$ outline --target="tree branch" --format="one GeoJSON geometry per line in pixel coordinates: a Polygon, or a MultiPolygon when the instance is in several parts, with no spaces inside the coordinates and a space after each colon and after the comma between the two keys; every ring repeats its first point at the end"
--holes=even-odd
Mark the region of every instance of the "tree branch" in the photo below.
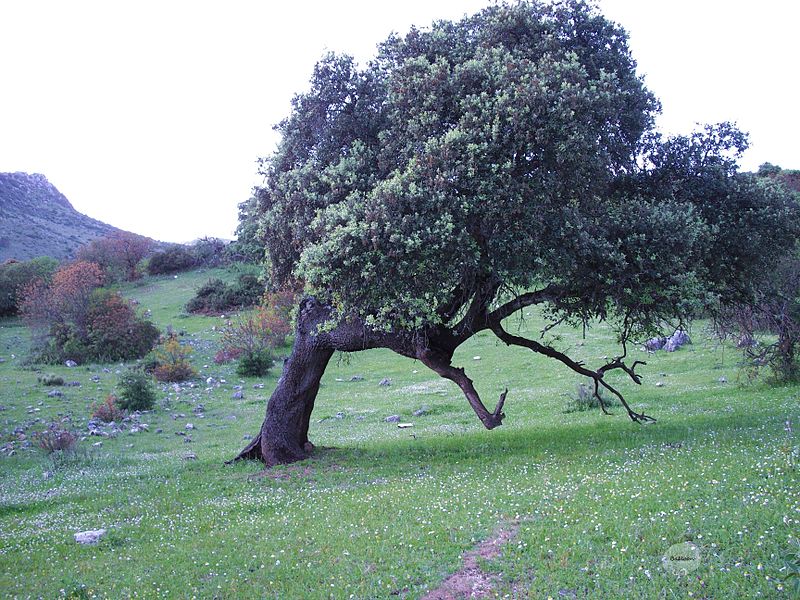
{"type": "Polygon", "coordinates": [[[633,410],[620,392],[604,380],[605,373],[615,369],[620,369],[626,372],[636,384],[641,384],[641,377],[635,371],[635,367],[640,364],[646,364],[642,361],[635,361],[630,367],[623,363],[627,350],[623,343],[624,354],[595,370],[587,369],[582,362],[575,361],[561,352],[532,340],[511,334],[505,331],[499,321],[491,321],[490,327],[497,337],[507,344],[525,347],[533,351],[555,359],[561,362],[577,373],[590,378],[594,381],[596,396],[604,413],[609,414],[600,393],[600,385],[618,398],[632,420],[639,423],[655,422],[654,418],[633,410]]]}
{"type": "Polygon", "coordinates": [[[465,373],[464,369],[453,367],[445,357],[438,356],[432,352],[426,352],[419,358],[425,365],[442,377],[450,380],[457,384],[480,420],[486,428],[490,430],[501,425],[505,415],[502,411],[508,391],[507,387],[501,395],[494,411],[490,413],[481,400],[473,385],[472,381],[465,373]]]}

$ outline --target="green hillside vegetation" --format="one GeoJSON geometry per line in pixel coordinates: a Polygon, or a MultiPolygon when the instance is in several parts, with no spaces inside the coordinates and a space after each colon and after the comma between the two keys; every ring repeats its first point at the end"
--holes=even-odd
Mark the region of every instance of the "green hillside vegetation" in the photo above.
{"type": "MultiPolygon", "coordinates": [[[[454,363],[465,367],[488,397],[508,387],[507,418],[502,428],[484,431],[455,385],[439,378],[420,364],[380,349],[334,359],[324,376],[311,427],[311,439],[323,449],[313,459],[266,471],[253,460],[224,466],[260,422],[280,369],[263,379],[236,377],[234,364],[213,364],[225,316],[188,315],[184,307],[199,286],[213,277],[234,283],[237,271],[218,269],[143,279],[119,288],[163,330],[171,329],[194,350],[190,358],[199,378],[184,384],[159,384],[155,411],[136,416],[117,437],[88,436],[91,406],[114,393],[126,365],[47,366],[46,375],[81,384],[53,388],[36,381],[45,371],[22,365],[30,337],[17,319],[0,320],[0,589],[9,597],[421,598],[462,567],[462,557],[488,539],[506,540],[498,552],[476,560],[487,590],[503,598],[791,597],[786,561],[798,546],[798,385],[779,387],[739,379],[738,352],[711,342],[701,321],[690,330],[694,343],[674,353],[631,351],[647,362],[641,387],[610,374],[636,408],[658,417],[654,425],[632,424],[618,406],[609,417],[596,410],[565,413],[580,381],[563,366],[524,350],[503,348],[487,333],[479,334],[458,350],[454,363]],[[54,421],[79,438],[74,453],[47,455],[36,447],[35,434],[54,421]],[[695,543],[700,557],[684,575],[663,559],[673,544],[695,543]],[[73,533],[102,528],[108,531],[96,546],[77,545],[73,533]],[[384,420],[395,414],[410,428],[384,420]]],[[[593,324],[584,340],[581,330],[562,327],[550,332],[579,359],[595,362],[616,350],[612,333],[604,324],[593,324]]],[[[525,310],[522,320],[508,319],[507,329],[536,335],[544,322],[534,310],[525,310]]]]}

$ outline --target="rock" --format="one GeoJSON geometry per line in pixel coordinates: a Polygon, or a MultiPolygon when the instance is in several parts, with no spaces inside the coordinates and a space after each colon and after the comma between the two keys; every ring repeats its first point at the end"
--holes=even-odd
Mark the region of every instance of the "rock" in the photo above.
{"type": "Polygon", "coordinates": [[[664,387],[664,382],[660,381],[658,382],[656,382],[655,386],[658,387],[664,387]]]}
{"type": "Polygon", "coordinates": [[[402,429],[409,428],[413,427],[413,423],[399,423],[398,422],[397,427],[402,429]]]}
{"type": "Polygon", "coordinates": [[[384,378],[379,382],[379,386],[385,386],[383,387],[391,386],[392,384],[392,380],[389,378],[384,378]]]}
{"type": "Polygon", "coordinates": [[[190,452],[183,456],[183,459],[186,460],[196,460],[197,458],[196,454],[192,452],[190,452]]]}
{"type": "Polygon", "coordinates": [[[430,409],[426,406],[422,406],[421,408],[413,412],[413,416],[418,417],[423,416],[429,413],[430,409]]]}
{"type": "Polygon", "coordinates": [[[62,391],[55,389],[50,391],[49,391],[47,395],[49,397],[63,397],[64,395],[62,391]]]}
{"type": "Polygon", "coordinates": [[[102,447],[103,442],[101,441],[99,441],[92,444],[93,447],[102,447]]]}
{"type": "Polygon", "coordinates": [[[678,329],[670,337],[666,339],[663,349],[668,352],[673,352],[683,346],[692,343],[688,335],[685,331],[678,329]]]}
{"type": "Polygon", "coordinates": [[[90,380],[96,383],[100,382],[101,378],[97,375],[93,375],[90,380]]]}
{"type": "Polygon", "coordinates": [[[243,390],[243,386],[241,385],[236,385],[232,387],[234,388],[232,389],[237,390],[243,390]]]}
{"type": "Polygon", "coordinates": [[[363,381],[364,379],[364,377],[360,375],[353,375],[349,380],[349,381],[354,382],[363,381]]]}
{"type": "Polygon", "coordinates": [[[393,415],[386,417],[383,422],[391,423],[395,423],[399,422],[401,418],[400,417],[399,415],[393,415]]]}
{"type": "Polygon", "coordinates": [[[645,349],[652,352],[662,349],[666,341],[666,338],[660,337],[655,337],[647,340],[644,344],[645,349]]]}
{"type": "Polygon", "coordinates": [[[163,433],[163,429],[161,428],[157,428],[155,431],[156,434],[160,434],[163,433]]]}
{"type": "Polygon", "coordinates": [[[254,437],[252,435],[246,434],[244,434],[242,439],[245,440],[250,440],[254,437]]]}
{"type": "Polygon", "coordinates": [[[68,360],[64,362],[65,366],[70,368],[77,367],[78,365],[78,363],[72,360],[68,360]]]}
{"type": "Polygon", "coordinates": [[[335,414],[335,418],[340,420],[345,418],[346,416],[347,415],[343,412],[338,412],[335,414]]]}
{"type": "Polygon", "coordinates": [[[180,393],[182,390],[181,391],[181,387],[178,383],[174,383],[172,386],[173,391],[176,393],[180,393]]]}
{"type": "Polygon", "coordinates": [[[724,384],[728,382],[727,378],[725,376],[721,376],[718,380],[719,383],[724,384]]]}
{"type": "Polygon", "coordinates": [[[231,395],[232,399],[243,399],[244,397],[244,395],[242,391],[241,390],[237,390],[231,395]]]}
{"type": "Polygon", "coordinates": [[[253,389],[262,389],[264,388],[264,384],[260,383],[253,385],[253,389]]]}
{"type": "Polygon", "coordinates": [[[75,542],[82,544],[96,544],[106,533],[106,529],[99,529],[97,530],[89,530],[82,532],[74,534],[75,542]]]}
{"type": "Polygon", "coordinates": [[[81,382],[77,381],[71,381],[64,384],[68,387],[79,387],[82,385],[81,382]]]}
{"type": "Polygon", "coordinates": [[[188,430],[194,430],[195,428],[195,427],[192,423],[188,423],[185,425],[185,429],[188,430]]]}
{"type": "Polygon", "coordinates": [[[473,360],[477,361],[481,360],[481,356],[475,356],[474,355],[473,360]]]}

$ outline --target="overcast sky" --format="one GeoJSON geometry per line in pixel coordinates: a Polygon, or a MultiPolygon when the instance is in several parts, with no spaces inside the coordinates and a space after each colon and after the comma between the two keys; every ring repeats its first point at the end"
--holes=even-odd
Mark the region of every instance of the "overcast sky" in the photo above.
{"type": "MultiPolygon", "coordinates": [[[[315,61],[327,50],[350,53],[363,62],[391,31],[405,32],[410,25],[424,26],[438,18],[457,18],[489,4],[489,0],[321,1],[170,1],[0,0],[0,171],[43,172],[80,211],[118,227],[167,241],[180,242],[207,235],[231,238],[236,225],[236,207],[259,181],[255,159],[270,153],[277,141],[271,126],[287,115],[292,94],[304,89],[315,61]]],[[[735,121],[751,134],[751,149],[741,163],[748,171],[767,161],[789,168],[800,168],[797,61],[800,56],[800,3],[796,0],[600,0],[602,11],[629,31],[632,50],[649,87],[663,102],[660,126],[666,133],[687,133],[698,122],[735,121]]]]}

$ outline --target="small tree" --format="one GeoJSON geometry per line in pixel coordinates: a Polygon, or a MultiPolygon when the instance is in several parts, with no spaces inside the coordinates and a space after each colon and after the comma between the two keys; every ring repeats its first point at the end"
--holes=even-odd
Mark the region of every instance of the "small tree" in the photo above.
{"type": "Polygon", "coordinates": [[[37,280],[41,280],[45,285],[50,282],[53,274],[58,267],[58,261],[49,257],[39,257],[24,262],[9,260],[0,266],[0,316],[16,315],[19,309],[20,294],[22,289],[37,280]]]}
{"type": "Polygon", "coordinates": [[[119,232],[110,236],[94,240],[77,251],[79,260],[93,262],[101,266],[109,280],[134,280],[139,277],[138,264],[145,258],[152,248],[152,241],[145,237],[127,232],[119,232]]]}
{"type": "Polygon", "coordinates": [[[178,382],[187,380],[196,376],[196,372],[189,362],[189,357],[192,352],[192,348],[181,344],[176,336],[170,335],[160,347],[156,351],[156,366],[153,372],[156,379],[160,381],[173,382],[178,382]]]}

